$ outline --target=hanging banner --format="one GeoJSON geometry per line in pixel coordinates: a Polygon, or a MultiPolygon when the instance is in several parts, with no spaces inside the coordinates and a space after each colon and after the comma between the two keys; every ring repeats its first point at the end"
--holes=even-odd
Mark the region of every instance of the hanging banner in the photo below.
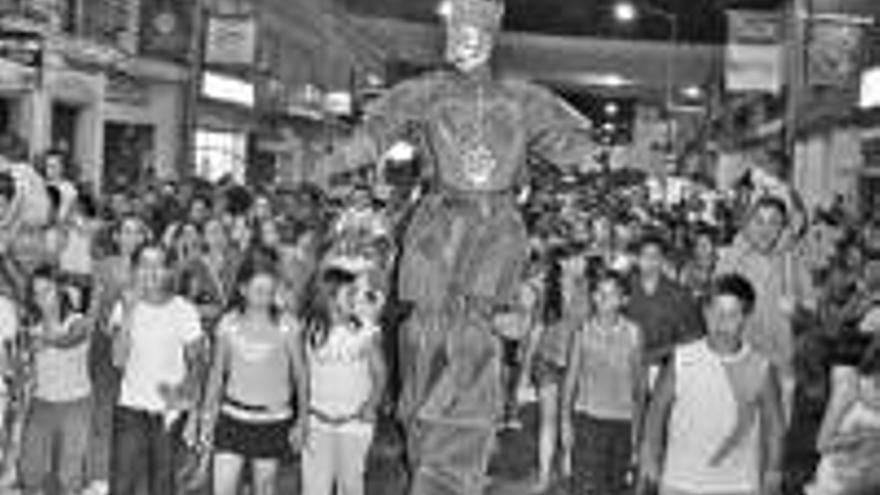
{"type": "Polygon", "coordinates": [[[255,60],[257,39],[257,28],[255,19],[251,16],[212,16],[209,20],[205,58],[205,62],[209,64],[225,65],[252,66],[255,60]]]}
{"type": "Polygon", "coordinates": [[[864,28],[855,20],[851,22],[845,18],[812,20],[809,25],[807,48],[807,67],[808,81],[811,86],[824,86],[848,88],[854,87],[858,84],[864,28]]]}
{"type": "Polygon", "coordinates": [[[141,0],[141,31],[140,35],[141,53],[146,56],[152,56],[184,63],[188,63],[190,56],[196,8],[199,2],[195,2],[176,0],[141,0]]]}
{"type": "Polygon", "coordinates": [[[728,42],[726,48],[726,89],[731,92],[767,92],[776,94],[780,91],[784,81],[784,56],[781,18],[777,12],[730,10],[728,14],[728,42]]]}

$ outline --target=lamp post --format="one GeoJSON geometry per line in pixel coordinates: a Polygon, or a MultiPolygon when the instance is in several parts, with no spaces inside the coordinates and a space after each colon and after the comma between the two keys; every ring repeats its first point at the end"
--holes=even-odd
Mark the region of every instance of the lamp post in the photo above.
{"type": "Polygon", "coordinates": [[[671,115],[674,104],[674,86],[675,70],[674,57],[672,51],[678,41],[679,25],[678,15],[659,7],[645,2],[635,3],[631,0],[621,0],[614,4],[614,18],[621,23],[633,23],[639,20],[641,12],[663,19],[667,23],[669,36],[668,41],[670,45],[665,61],[664,92],[664,102],[667,125],[667,146],[671,152],[673,147],[674,130],[671,115]]]}

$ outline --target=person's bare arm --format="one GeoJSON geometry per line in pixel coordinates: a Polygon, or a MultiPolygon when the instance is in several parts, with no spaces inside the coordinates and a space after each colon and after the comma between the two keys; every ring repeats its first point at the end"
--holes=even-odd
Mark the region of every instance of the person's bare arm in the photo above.
{"type": "Polygon", "coordinates": [[[201,434],[200,443],[204,446],[210,446],[213,442],[213,434],[223,395],[229,364],[229,341],[221,323],[215,339],[213,358],[206,382],[204,397],[201,405],[200,422],[199,430],[201,434]]]}
{"type": "Polygon", "coordinates": [[[785,433],[786,429],[781,390],[777,371],[771,367],[767,376],[767,381],[761,393],[759,406],[761,425],[762,450],[764,494],[769,495],[780,493],[781,488],[785,433]]]}
{"type": "Polygon", "coordinates": [[[838,366],[832,369],[832,377],[831,396],[826,408],[817,438],[817,451],[823,452],[831,448],[839,430],[840,424],[847,410],[856,398],[856,370],[851,367],[838,366]]]}
{"type": "Polygon", "coordinates": [[[648,393],[648,381],[646,363],[643,356],[643,340],[641,328],[636,327],[636,339],[637,341],[636,350],[630,358],[630,365],[632,372],[633,380],[632,389],[634,409],[632,435],[633,446],[634,452],[638,453],[639,442],[642,437],[642,430],[644,426],[648,393]]]}
{"type": "Polygon", "coordinates": [[[581,352],[583,337],[583,329],[579,328],[575,331],[569,351],[567,366],[562,385],[560,418],[560,435],[564,455],[570,455],[573,446],[574,438],[572,419],[574,404],[574,398],[580,384],[578,379],[582,362],[581,352]]]}
{"type": "Polygon", "coordinates": [[[369,366],[369,370],[372,386],[369,398],[361,408],[359,416],[369,422],[375,422],[376,418],[376,414],[378,410],[385,392],[385,387],[387,376],[387,370],[381,347],[381,334],[377,333],[371,337],[368,354],[369,366]]]}
{"type": "Polygon", "coordinates": [[[645,420],[639,458],[642,477],[653,482],[659,482],[661,474],[661,468],[666,447],[666,440],[667,424],[675,398],[675,378],[674,366],[671,364],[664,367],[661,371],[650,402],[645,420]]]}

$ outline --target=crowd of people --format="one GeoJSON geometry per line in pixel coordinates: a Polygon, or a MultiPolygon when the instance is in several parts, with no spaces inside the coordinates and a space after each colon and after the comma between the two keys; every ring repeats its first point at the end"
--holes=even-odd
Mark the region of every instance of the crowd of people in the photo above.
{"type": "MultiPolygon", "coordinates": [[[[135,494],[144,485],[154,495],[201,489],[233,495],[246,478],[254,495],[276,493],[280,464],[298,454],[302,494],[364,494],[368,458],[380,422],[393,423],[407,358],[398,348],[400,322],[407,314],[392,281],[406,212],[379,207],[368,186],[352,187],[336,205],[311,188],[294,191],[251,189],[229,183],[154,182],[98,200],[66,178],[64,154],[52,152],[33,165],[6,147],[0,168],[0,217],[4,220],[0,259],[0,330],[4,379],[3,484],[27,494],[43,494],[54,483],[63,494],[135,494]]],[[[590,220],[588,242],[533,237],[519,286],[519,309],[496,320],[498,343],[504,350],[502,414],[497,429],[534,437],[534,452],[506,452],[502,434],[495,455],[528,460],[535,493],[717,495],[804,493],[811,495],[866,495],[880,488],[880,338],[880,229],[839,229],[838,249],[822,265],[807,263],[791,221],[794,212],[784,199],[765,195],[754,200],[733,242],[722,246],[716,227],[700,224],[689,227],[684,246],[672,242],[658,226],[620,225],[600,214],[590,220]],[[816,458],[807,476],[792,476],[791,432],[802,435],[810,402],[825,413],[808,434],[816,458]]]]}

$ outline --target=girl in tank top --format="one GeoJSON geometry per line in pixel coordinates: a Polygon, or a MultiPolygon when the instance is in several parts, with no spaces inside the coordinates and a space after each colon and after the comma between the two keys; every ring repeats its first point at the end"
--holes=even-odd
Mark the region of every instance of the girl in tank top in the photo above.
{"type": "Polygon", "coordinates": [[[366,461],[374,434],[377,410],[382,400],[385,370],[381,352],[380,332],[376,320],[382,299],[370,298],[355,274],[336,268],[329,268],[318,275],[316,288],[310,292],[305,311],[305,345],[310,381],[309,410],[310,429],[301,464],[304,495],[333,495],[334,486],[345,495],[363,495],[366,461]]]}
{"type": "Polygon", "coordinates": [[[242,266],[237,279],[234,309],[223,317],[218,327],[214,363],[209,379],[202,425],[203,443],[214,448],[213,482],[216,495],[233,495],[238,493],[239,479],[245,462],[251,462],[255,495],[270,495],[275,493],[279,460],[293,447],[299,446],[305,437],[307,393],[307,377],[297,325],[281,316],[275,305],[278,279],[274,265],[248,259],[242,266]],[[294,392],[297,396],[299,413],[295,415],[292,407],[294,392]]]}

